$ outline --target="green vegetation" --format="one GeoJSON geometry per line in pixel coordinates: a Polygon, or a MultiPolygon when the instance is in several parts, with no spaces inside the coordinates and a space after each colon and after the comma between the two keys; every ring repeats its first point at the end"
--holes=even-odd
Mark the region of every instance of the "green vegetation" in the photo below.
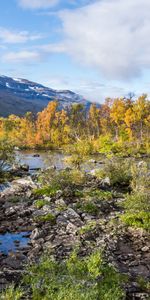
{"type": "Polygon", "coordinates": [[[24,278],[24,282],[31,287],[32,295],[33,300],[93,300],[101,299],[106,300],[124,300],[125,294],[121,286],[123,281],[123,277],[119,274],[110,266],[109,266],[103,261],[102,256],[99,252],[96,252],[87,257],[80,259],[74,251],[71,256],[67,261],[57,262],[47,256],[42,259],[39,264],[31,266],[28,271],[29,275],[24,278]]]}
{"type": "Polygon", "coordinates": [[[121,220],[127,224],[128,226],[132,226],[138,228],[142,228],[146,230],[149,230],[150,228],[150,212],[145,212],[141,211],[143,212],[134,213],[130,213],[128,212],[121,216],[121,220]]]}
{"type": "Polygon", "coordinates": [[[109,177],[111,184],[115,186],[119,185],[122,186],[129,186],[132,179],[131,168],[132,161],[128,159],[125,159],[123,160],[119,158],[115,158],[115,157],[110,160],[107,160],[105,166],[104,164],[104,169],[100,170],[96,172],[96,176],[99,178],[102,178],[109,177]]]}
{"type": "Polygon", "coordinates": [[[100,190],[101,189],[91,189],[89,190],[81,190],[83,191],[76,190],[75,192],[75,196],[81,198],[89,198],[87,197],[93,198],[97,200],[111,200],[113,195],[112,196],[112,192],[100,190]]]}
{"type": "Polygon", "coordinates": [[[35,216],[35,221],[40,222],[50,222],[52,226],[53,225],[56,223],[56,218],[53,214],[49,213],[48,214],[36,217],[35,216]]]}
{"type": "Polygon", "coordinates": [[[78,202],[76,205],[76,209],[77,208],[86,213],[93,214],[94,214],[94,215],[98,213],[98,208],[96,204],[94,202],[90,201],[87,200],[87,201],[78,202]]]}
{"type": "Polygon", "coordinates": [[[0,300],[21,300],[24,295],[25,294],[21,288],[15,288],[13,284],[11,287],[10,287],[5,291],[1,294],[0,295],[0,300]]]}
{"type": "Polygon", "coordinates": [[[6,173],[6,171],[11,165],[14,161],[15,158],[14,157],[13,147],[7,139],[0,139],[0,176],[2,179],[2,181],[4,181],[6,176],[6,181],[8,178],[9,174],[6,173]]]}
{"type": "Polygon", "coordinates": [[[57,185],[58,186],[54,186],[48,185],[50,186],[47,186],[34,190],[34,195],[39,196],[44,196],[42,195],[51,196],[55,196],[56,192],[59,190],[59,186],[57,185]]]}
{"type": "Polygon", "coordinates": [[[123,205],[125,209],[125,212],[123,216],[121,216],[122,221],[124,221],[127,225],[139,228],[142,228],[146,230],[149,230],[150,226],[150,192],[150,182],[148,176],[148,167],[146,163],[144,162],[140,162],[140,164],[132,164],[131,168],[132,178],[131,185],[132,189],[131,193],[126,195],[123,205]]]}
{"type": "Polygon", "coordinates": [[[93,231],[96,227],[97,226],[97,222],[95,221],[89,221],[86,225],[82,226],[79,230],[79,234],[82,235],[89,232],[93,231]]]}
{"type": "Polygon", "coordinates": [[[39,209],[43,207],[44,205],[49,204],[49,202],[43,199],[38,199],[40,200],[36,200],[34,204],[36,207],[37,208],[39,209]]]}

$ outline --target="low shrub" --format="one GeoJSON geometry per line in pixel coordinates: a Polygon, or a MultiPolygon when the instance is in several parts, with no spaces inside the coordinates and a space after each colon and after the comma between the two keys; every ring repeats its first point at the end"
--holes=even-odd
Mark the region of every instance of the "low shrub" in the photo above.
{"type": "Polygon", "coordinates": [[[146,230],[150,230],[150,212],[146,212],[142,211],[141,212],[135,213],[128,212],[121,216],[121,220],[129,226],[131,226],[137,228],[142,228],[146,230]]]}
{"type": "Polygon", "coordinates": [[[37,208],[39,209],[43,207],[44,205],[49,204],[49,202],[43,199],[38,199],[40,200],[36,200],[34,204],[36,207],[37,208]]]}
{"type": "Polygon", "coordinates": [[[131,161],[128,159],[123,159],[125,160],[114,158],[113,159],[106,161],[105,165],[103,170],[99,170],[95,173],[97,177],[103,179],[101,178],[109,177],[110,179],[111,184],[115,186],[129,186],[132,179],[131,168],[132,161],[131,161]]]}
{"type": "Polygon", "coordinates": [[[60,189],[60,186],[58,185],[53,186],[49,185],[50,186],[47,186],[34,190],[34,195],[39,196],[44,196],[42,195],[49,196],[55,196],[56,192],[60,189]]]}
{"type": "Polygon", "coordinates": [[[39,222],[37,221],[42,222],[50,222],[52,226],[53,225],[56,223],[56,217],[52,214],[50,213],[48,214],[36,217],[35,220],[35,221],[39,222]]]}
{"type": "Polygon", "coordinates": [[[57,262],[49,257],[45,257],[39,262],[41,263],[31,266],[28,270],[28,275],[24,278],[24,282],[31,288],[32,296],[33,300],[93,300],[101,299],[106,300],[121,300],[125,299],[125,293],[121,286],[124,279],[121,275],[114,270],[113,267],[109,266],[104,262],[101,254],[97,251],[89,256],[81,259],[77,255],[75,251],[67,261],[57,262]]]}
{"type": "Polygon", "coordinates": [[[96,215],[98,212],[98,208],[94,202],[90,201],[86,200],[88,201],[83,201],[79,203],[76,204],[76,208],[80,209],[81,211],[87,213],[96,215]]]}
{"type": "Polygon", "coordinates": [[[19,300],[23,299],[24,294],[25,294],[22,289],[18,288],[15,289],[14,285],[13,285],[10,287],[5,291],[1,293],[3,294],[0,294],[0,299],[3,300],[19,300]]]}

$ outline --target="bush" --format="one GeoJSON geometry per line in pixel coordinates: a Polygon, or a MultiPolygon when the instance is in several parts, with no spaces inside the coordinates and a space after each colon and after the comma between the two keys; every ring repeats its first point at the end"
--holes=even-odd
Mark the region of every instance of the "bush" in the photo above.
{"type": "Polygon", "coordinates": [[[36,207],[37,208],[39,209],[43,207],[44,205],[49,204],[49,202],[43,199],[38,199],[40,200],[36,200],[34,204],[36,207]]]}
{"type": "Polygon", "coordinates": [[[148,168],[148,164],[146,162],[142,161],[140,161],[140,162],[132,164],[131,169],[132,178],[131,185],[133,191],[141,193],[148,193],[150,190],[150,179],[148,174],[149,172],[148,168]]]}
{"type": "Polygon", "coordinates": [[[133,192],[135,193],[128,194],[125,199],[124,206],[128,212],[129,211],[136,212],[145,211],[149,212],[150,210],[150,195],[146,193],[133,192]]]}
{"type": "Polygon", "coordinates": [[[9,288],[1,294],[0,295],[0,299],[3,300],[21,300],[24,294],[24,292],[19,288],[15,289],[15,288],[16,287],[12,286],[9,288]]]}
{"type": "Polygon", "coordinates": [[[76,207],[82,211],[83,212],[96,215],[98,212],[98,208],[95,203],[94,203],[90,201],[83,201],[81,202],[76,204],[76,207]]]}
{"type": "Polygon", "coordinates": [[[135,213],[129,213],[131,212],[125,213],[125,214],[121,216],[122,221],[126,223],[128,226],[132,226],[138,228],[142,228],[146,230],[150,230],[150,212],[146,212],[142,211],[141,212],[135,213]]]}
{"type": "Polygon", "coordinates": [[[81,198],[88,198],[86,197],[95,198],[97,200],[111,200],[112,198],[112,192],[100,190],[101,189],[93,189],[91,190],[75,191],[75,196],[81,198]]]}
{"type": "Polygon", "coordinates": [[[49,214],[44,215],[36,217],[35,216],[35,221],[36,221],[39,222],[37,221],[42,222],[49,222],[52,224],[50,225],[55,225],[56,223],[56,218],[53,214],[49,213],[49,214]]]}
{"type": "Polygon", "coordinates": [[[4,140],[0,140],[0,174],[2,174],[5,170],[9,168],[14,161],[15,157],[14,156],[13,146],[7,141],[3,139],[4,140]]]}
{"type": "Polygon", "coordinates": [[[131,161],[127,159],[125,160],[113,158],[112,160],[108,160],[105,165],[103,170],[98,171],[96,172],[96,176],[100,178],[109,177],[112,185],[116,185],[129,186],[132,178],[131,169],[131,161]]]}
{"type": "Polygon", "coordinates": [[[59,190],[60,186],[56,185],[54,186],[48,185],[50,186],[47,186],[34,190],[34,195],[39,196],[44,196],[42,195],[51,196],[55,196],[56,192],[59,190]]]}
{"type": "Polygon", "coordinates": [[[58,190],[63,189],[69,186],[80,185],[84,184],[86,180],[86,176],[84,172],[82,172],[79,170],[61,170],[57,172],[57,171],[52,170],[48,170],[46,171],[40,175],[39,179],[44,188],[35,191],[35,193],[41,195],[45,193],[48,195],[55,194],[58,190]]]}
{"type": "Polygon", "coordinates": [[[103,261],[102,256],[99,252],[94,253],[88,257],[80,259],[75,252],[74,252],[68,260],[61,262],[57,262],[52,259],[48,257],[44,257],[39,264],[34,265],[28,269],[28,275],[25,277],[24,282],[31,287],[32,295],[33,300],[92,300],[102,299],[105,300],[121,300],[125,299],[125,294],[121,286],[122,280],[123,282],[123,277],[116,272],[111,266],[109,266],[103,261]]]}

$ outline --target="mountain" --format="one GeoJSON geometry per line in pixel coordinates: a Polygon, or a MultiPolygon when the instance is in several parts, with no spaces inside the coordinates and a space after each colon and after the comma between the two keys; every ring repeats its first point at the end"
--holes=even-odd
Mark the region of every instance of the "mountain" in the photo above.
{"type": "Polygon", "coordinates": [[[0,116],[6,117],[10,114],[22,115],[26,113],[27,111],[31,111],[35,113],[42,110],[50,101],[58,100],[59,106],[60,109],[69,107],[71,104],[78,103],[84,104],[88,108],[92,104],[81,96],[69,90],[56,90],[46,87],[42,85],[25,79],[8,77],[6,76],[0,76],[0,116]]]}

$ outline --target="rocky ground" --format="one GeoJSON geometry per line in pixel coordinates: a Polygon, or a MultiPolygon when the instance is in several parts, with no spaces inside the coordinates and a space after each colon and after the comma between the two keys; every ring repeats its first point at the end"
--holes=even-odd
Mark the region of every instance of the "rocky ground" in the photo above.
{"type": "MultiPolygon", "coordinates": [[[[123,197],[114,194],[113,198],[106,201],[100,201],[97,205],[98,211],[91,213],[83,212],[80,206],[76,204],[81,201],[69,187],[64,190],[58,191],[54,197],[42,196],[46,204],[39,208],[35,205],[37,198],[32,191],[37,187],[37,183],[29,176],[13,181],[10,186],[0,193],[0,234],[19,232],[28,232],[30,240],[23,248],[19,246],[19,241],[15,241],[16,245],[16,251],[5,254],[0,252],[0,289],[3,289],[12,282],[18,282],[24,272],[24,265],[28,262],[35,261],[45,251],[50,251],[58,260],[67,257],[75,246],[79,246],[80,250],[81,257],[91,252],[93,248],[104,249],[107,260],[121,272],[129,276],[129,281],[125,287],[127,294],[127,299],[144,299],[149,299],[148,291],[138,284],[137,278],[140,277],[145,280],[150,279],[150,236],[142,229],[134,229],[126,226],[120,221],[119,216],[123,212],[119,205],[123,201],[123,197]]],[[[82,189],[93,188],[110,190],[107,182],[99,182],[94,176],[89,175],[82,189]]]]}

